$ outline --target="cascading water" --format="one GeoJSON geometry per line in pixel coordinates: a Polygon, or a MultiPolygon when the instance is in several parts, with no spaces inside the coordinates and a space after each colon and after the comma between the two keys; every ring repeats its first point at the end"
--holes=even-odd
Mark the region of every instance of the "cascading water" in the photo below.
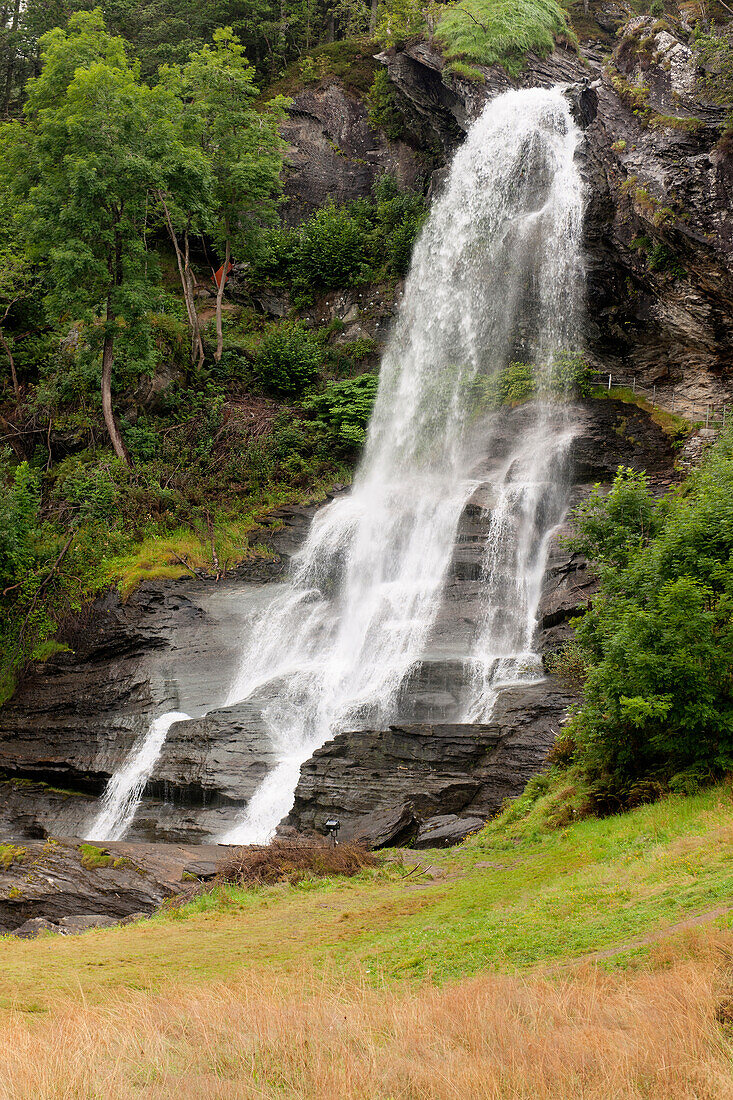
{"type": "MultiPolygon", "coordinates": [[[[481,488],[492,498],[480,587],[480,613],[462,650],[452,652],[466,676],[460,707],[452,720],[485,721],[501,686],[541,677],[532,641],[547,543],[566,506],[562,462],[573,428],[561,403],[538,400],[530,406],[518,437],[502,441],[502,415],[482,412],[480,396],[487,381],[517,357],[533,364],[541,380],[560,349],[573,347],[581,269],[582,186],[574,161],[579,134],[560,89],[510,92],[489,103],[454,159],[445,193],[435,204],[416,246],[399,315],[382,363],[379,388],[363,459],[351,492],[318,513],[284,590],[251,625],[239,672],[226,705],[249,700],[259,708],[280,760],[251,798],[242,821],[222,839],[230,843],[260,842],[268,838],[291,805],[301,763],[336,732],[384,725],[395,718],[412,675],[429,661],[460,520],[469,499],[481,488]]],[[[131,822],[170,725],[184,715],[170,714],[156,718],[124,767],[111,780],[90,837],[119,839],[131,822]]]]}
{"type": "MultiPolygon", "coordinates": [[[[363,459],[350,494],[317,514],[305,544],[295,559],[288,588],[253,625],[228,703],[262,698],[264,718],[281,759],[251,800],[243,821],[222,839],[231,843],[258,842],[270,835],[290,806],[301,763],[337,731],[387,723],[394,716],[403,683],[423,658],[437,614],[462,511],[480,483],[493,480],[480,470],[494,428],[492,418],[477,412],[478,381],[505,368],[515,354],[534,363],[541,376],[559,350],[573,345],[581,260],[582,186],[573,161],[579,134],[560,90],[509,92],[489,104],[454,159],[446,191],[436,204],[416,246],[399,316],[381,367],[380,384],[363,459]]],[[[565,507],[560,461],[573,430],[558,405],[538,401],[523,436],[515,440],[499,476],[484,564],[483,614],[466,658],[470,681],[464,710],[467,721],[485,717],[500,685],[539,675],[531,644],[546,542],[565,507]]]]}
{"type": "Polygon", "coordinates": [[[154,719],[145,735],[138,742],[124,766],[113,775],[104,793],[99,811],[87,831],[87,839],[118,840],[122,838],[132,822],[146,783],[159,756],[169,729],[175,722],[187,720],[190,716],[184,712],[170,711],[154,719]]]}

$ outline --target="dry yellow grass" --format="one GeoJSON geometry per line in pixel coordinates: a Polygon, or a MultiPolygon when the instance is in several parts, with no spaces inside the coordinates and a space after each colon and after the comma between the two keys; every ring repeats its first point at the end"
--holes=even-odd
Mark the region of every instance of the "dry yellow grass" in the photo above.
{"type": "Polygon", "coordinates": [[[589,966],[563,977],[484,975],[440,988],[434,986],[374,988],[357,980],[342,982],[308,973],[276,977],[260,972],[233,983],[169,989],[165,994],[126,993],[97,1006],[67,1003],[50,1018],[6,1019],[0,1029],[0,1097],[4,1100],[157,1100],[236,1100],[240,1098],[316,1100],[640,1100],[728,1100],[733,1097],[731,1042],[733,975],[730,959],[733,936],[706,932],[674,947],[662,946],[648,970],[607,974],[589,966]]]}

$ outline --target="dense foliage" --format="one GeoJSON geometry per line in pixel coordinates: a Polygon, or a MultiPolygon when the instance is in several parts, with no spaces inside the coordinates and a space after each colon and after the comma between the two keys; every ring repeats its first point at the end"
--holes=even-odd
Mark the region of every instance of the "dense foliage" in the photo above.
{"type": "Polygon", "coordinates": [[[259,285],[268,281],[280,287],[287,287],[302,305],[313,300],[313,291],[356,286],[405,274],[409,265],[413,245],[425,214],[425,201],[419,193],[400,190],[393,176],[385,174],[376,183],[373,200],[358,200],[343,206],[330,204],[317,211],[298,228],[274,230],[266,239],[262,252],[253,265],[251,279],[259,285]]]}
{"type": "Polygon", "coordinates": [[[549,366],[539,368],[534,364],[516,361],[492,375],[478,375],[471,384],[475,395],[477,411],[507,405],[514,406],[529,400],[538,394],[550,398],[587,397],[592,389],[592,370],[586,359],[580,354],[573,352],[563,352],[555,357],[549,366]]]}
{"type": "Polygon", "coordinates": [[[608,496],[597,490],[575,511],[572,548],[588,556],[600,578],[600,590],[591,608],[578,624],[574,661],[583,663],[583,699],[568,736],[574,744],[573,757],[591,778],[598,803],[608,807],[623,805],[647,793],[668,788],[686,790],[733,769],[733,442],[729,433],[712,449],[702,467],[694,472],[683,487],[656,501],[643,474],[621,468],[608,496]]]}

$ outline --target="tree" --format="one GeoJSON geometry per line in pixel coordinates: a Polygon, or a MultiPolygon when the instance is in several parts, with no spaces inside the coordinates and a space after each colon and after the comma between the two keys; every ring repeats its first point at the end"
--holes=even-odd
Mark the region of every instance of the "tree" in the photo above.
{"type": "Polygon", "coordinates": [[[127,453],[113,413],[112,380],[116,353],[148,364],[154,351],[148,318],[154,293],[153,264],[145,246],[151,218],[151,195],[174,191],[189,172],[190,162],[177,136],[178,105],[168,89],[142,84],[138,66],[129,63],[122,39],[107,33],[100,10],[72,15],[66,32],[55,28],[41,38],[41,74],[27,84],[26,125],[17,143],[15,184],[20,194],[29,194],[24,206],[26,233],[37,258],[49,265],[52,289],[48,302],[58,315],[70,313],[89,322],[90,337],[101,334],[101,394],[104,419],[115,453],[127,461],[127,453]]]}
{"type": "Polygon", "coordinates": [[[14,223],[12,204],[8,191],[3,189],[0,193],[0,345],[8,360],[13,388],[16,399],[20,396],[20,390],[13,351],[13,337],[5,331],[5,325],[15,306],[30,294],[34,293],[36,280],[30,259],[14,223]]]}
{"type": "Polygon", "coordinates": [[[592,607],[578,623],[577,638],[588,669],[581,706],[572,723],[580,761],[599,790],[624,803],[639,780],[668,783],[675,789],[733,769],[733,678],[730,671],[733,646],[733,436],[723,437],[684,487],[655,502],[644,477],[622,467],[608,496],[596,492],[573,515],[576,532],[570,547],[590,556],[601,585],[592,607]]]}
{"type": "Polygon", "coordinates": [[[177,85],[187,105],[188,133],[195,132],[208,159],[211,173],[214,211],[214,233],[221,250],[223,274],[219,284],[216,303],[217,361],[221,358],[223,347],[222,308],[225,283],[232,254],[244,262],[253,259],[261,245],[262,229],[275,221],[281,186],[282,157],[284,144],[278,130],[287,102],[283,97],[276,97],[259,109],[254,105],[259,92],[254,82],[255,73],[245,57],[243,47],[229,27],[214,32],[214,43],[193,54],[182,70],[169,70],[168,82],[177,85]]]}

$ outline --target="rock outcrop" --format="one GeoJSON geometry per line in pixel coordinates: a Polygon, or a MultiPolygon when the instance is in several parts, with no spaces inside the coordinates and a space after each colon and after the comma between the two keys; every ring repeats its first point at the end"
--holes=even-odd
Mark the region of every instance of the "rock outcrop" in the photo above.
{"type": "MultiPolygon", "coordinates": [[[[75,651],[56,655],[30,671],[13,701],[0,711],[0,768],[6,779],[0,825],[7,839],[37,837],[49,832],[83,837],[94,814],[99,793],[156,713],[176,709],[192,716],[171,726],[129,835],[144,840],[206,841],[232,826],[276,757],[261,715],[277,685],[237,706],[222,706],[237,668],[248,615],[267,606],[289,557],[303,538],[314,509],[282,509],[256,537],[270,540],[274,557],[227,575],[219,584],[202,578],[147,583],[125,602],[112,594],[94,604],[68,638],[75,651]]],[[[484,547],[492,509],[491,493],[480,487],[465,507],[442,601],[423,659],[404,685],[398,704],[398,721],[409,743],[425,746],[431,770],[444,758],[447,771],[434,773],[446,791],[424,785],[416,746],[416,770],[393,766],[391,732],[343,733],[304,768],[313,785],[313,811],[300,822],[309,828],[328,801],[319,788],[318,767],[326,766],[343,802],[332,807],[346,819],[378,809],[371,839],[436,828],[435,840],[452,836],[519,788],[544,757],[548,717],[540,696],[554,699],[551,721],[558,728],[558,693],[550,684],[513,695],[511,715],[497,711],[506,727],[505,748],[497,749],[500,727],[474,730],[480,768],[466,752],[472,734],[456,733],[472,682],[471,644],[480,610],[484,547]],[[459,808],[445,793],[463,766],[469,796],[459,808]],[[356,752],[357,743],[369,764],[347,764],[338,772],[337,754],[356,752]],[[536,733],[536,752],[514,759],[515,740],[524,754],[536,733]],[[476,767],[492,777],[476,793],[476,767]],[[496,758],[506,770],[505,783],[492,762],[496,758]],[[370,767],[379,778],[374,784],[363,779],[370,767]],[[390,795],[374,804],[377,788],[390,795]],[[412,798],[418,786],[426,800],[412,798]],[[387,827],[385,814],[399,824],[387,827]]],[[[661,486],[669,481],[673,453],[668,439],[644,412],[616,401],[600,399],[574,408],[578,429],[569,454],[576,499],[595,481],[609,481],[619,464],[648,470],[661,486]]],[[[549,557],[540,610],[538,644],[553,647],[569,635],[569,620],[585,605],[594,588],[585,563],[556,540],[549,557]]],[[[530,406],[502,410],[494,420],[486,469],[503,462],[516,436],[526,429],[532,414],[530,406]]]]}
{"type": "Polygon", "coordinates": [[[302,768],[293,806],[284,824],[302,831],[322,830],[324,820],[334,815],[340,820],[343,839],[362,838],[375,846],[407,844],[420,848],[455,843],[495,813],[506,799],[520,795],[528,779],[541,769],[571,697],[550,679],[542,683],[502,691],[489,723],[468,725],[419,723],[392,725],[388,730],[341,733],[318,750],[302,768]]]}
{"type": "Polygon", "coordinates": [[[61,934],[76,934],[95,927],[105,927],[149,915],[168,899],[187,893],[195,882],[211,878],[220,859],[227,854],[227,849],[215,845],[145,844],[115,841],[98,848],[67,840],[27,840],[10,850],[5,849],[0,867],[0,934],[10,932],[25,937],[49,931],[61,934]]]}
{"type": "Polygon", "coordinates": [[[393,173],[402,186],[413,188],[421,175],[422,169],[415,150],[403,141],[389,140],[378,130],[370,126],[365,100],[337,82],[302,90],[293,99],[282,132],[287,142],[284,217],[291,224],[298,224],[330,200],[338,204],[370,196],[375,182],[385,172],[393,173]]]}
{"type": "Polygon", "coordinates": [[[513,81],[500,66],[481,68],[483,83],[465,81],[448,71],[440,54],[424,41],[381,55],[408,127],[451,154],[487,101],[510,88],[575,83],[570,99],[585,136],[579,155],[588,190],[586,225],[587,289],[587,341],[598,363],[619,378],[655,386],[662,402],[683,411],[731,401],[733,338],[733,155],[719,142],[724,112],[706,99],[694,52],[679,31],[652,17],[638,17],[625,24],[611,63],[594,47],[581,47],[578,54],[560,48],[543,60],[528,54],[523,72],[513,81]]]}

